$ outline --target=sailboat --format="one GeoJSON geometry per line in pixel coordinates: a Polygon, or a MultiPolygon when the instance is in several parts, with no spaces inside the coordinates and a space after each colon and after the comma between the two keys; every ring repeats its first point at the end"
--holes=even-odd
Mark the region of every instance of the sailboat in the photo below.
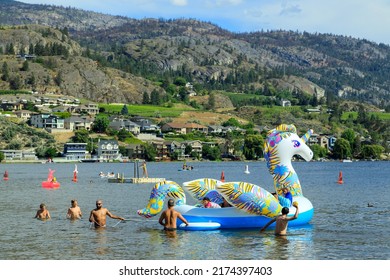
{"type": "Polygon", "coordinates": [[[249,174],[250,172],[249,173],[249,168],[247,164],[246,167],[246,168],[244,172],[245,174],[249,174]]]}
{"type": "Polygon", "coordinates": [[[337,183],[339,184],[343,184],[343,176],[341,171],[340,170],[338,179],[337,183]]]}

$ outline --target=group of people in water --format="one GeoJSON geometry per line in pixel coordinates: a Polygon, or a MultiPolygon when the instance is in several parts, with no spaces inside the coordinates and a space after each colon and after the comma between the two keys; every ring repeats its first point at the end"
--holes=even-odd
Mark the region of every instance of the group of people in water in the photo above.
{"type": "MultiPolygon", "coordinates": [[[[273,223],[276,222],[275,235],[280,236],[285,236],[287,233],[288,222],[298,218],[299,212],[298,203],[292,201],[292,195],[286,187],[281,196],[276,193],[273,193],[276,199],[283,201],[281,215],[278,216],[269,221],[260,231],[261,232],[265,231],[265,229],[273,223]],[[289,212],[289,208],[291,205],[297,209],[293,217],[288,217],[289,212]]],[[[177,230],[177,219],[181,220],[187,227],[189,225],[188,221],[182,216],[182,214],[174,209],[175,203],[174,199],[169,199],[167,205],[167,209],[163,211],[159,219],[159,223],[164,227],[164,230],[172,232],[177,230]]],[[[117,219],[122,221],[126,220],[124,218],[113,214],[106,208],[103,207],[103,200],[97,200],[95,209],[91,210],[89,220],[93,224],[95,228],[102,228],[106,227],[106,220],[107,216],[113,219],[117,219]]],[[[75,220],[82,218],[82,212],[76,199],[72,199],[71,202],[71,206],[68,210],[66,215],[68,219],[75,220]]],[[[219,204],[211,201],[208,197],[204,197],[202,201],[202,207],[207,208],[215,208],[232,207],[224,198],[223,203],[219,204]]],[[[52,218],[45,204],[42,203],[34,218],[45,220],[52,218]]]]}
{"type": "MultiPolygon", "coordinates": [[[[90,212],[89,221],[94,224],[94,228],[101,228],[106,227],[106,218],[107,216],[113,219],[118,219],[122,221],[126,220],[122,217],[114,215],[106,208],[103,207],[103,200],[96,200],[96,208],[90,212]]],[[[66,216],[68,219],[73,220],[82,219],[82,212],[80,208],[76,199],[72,199],[71,202],[71,206],[68,210],[66,216]]],[[[40,209],[36,212],[35,218],[45,220],[51,219],[50,213],[44,203],[40,203],[40,209]]]]}

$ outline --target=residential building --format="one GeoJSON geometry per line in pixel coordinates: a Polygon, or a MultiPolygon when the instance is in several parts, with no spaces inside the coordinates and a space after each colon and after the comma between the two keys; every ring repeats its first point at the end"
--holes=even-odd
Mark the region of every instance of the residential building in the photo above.
{"type": "Polygon", "coordinates": [[[78,113],[86,113],[90,115],[95,115],[99,113],[99,109],[97,104],[91,103],[86,104],[80,105],[80,106],[75,108],[75,111],[78,113]]]}
{"type": "Polygon", "coordinates": [[[184,123],[180,123],[170,122],[172,123],[167,123],[162,126],[161,129],[162,132],[173,132],[179,134],[187,134],[192,132],[197,131],[207,134],[208,130],[209,129],[205,126],[199,124],[193,123],[188,123],[182,124],[184,123]]]}
{"type": "Polygon", "coordinates": [[[31,150],[0,150],[4,155],[4,159],[5,161],[14,160],[30,160],[35,161],[33,160],[38,160],[37,155],[36,157],[35,151],[31,150]]]}
{"type": "Polygon", "coordinates": [[[20,111],[16,111],[15,114],[16,116],[24,121],[28,121],[30,119],[33,112],[32,112],[28,110],[18,110],[20,111]]]}
{"type": "Polygon", "coordinates": [[[114,140],[100,140],[99,138],[98,142],[98,146],[97,155],[100,160],[105,161],[119,160],[121,157],[121,153],[120,155],[119,150],[118,141],[114,140]]]}
{"type": "Polygon", "coordinates": [[[136,135],[140,134],[141,127],[138,124],[127,119],[126,119],[115,117],[110,121],[109,126],[111,128],[118,131],[124,129],[129,132],[136,136],[136,135]]]}
{"type": "Polygon", "coordinates": [[[72,116],[70,117],[65,119],[64,122],[64,128],[72,131],[76,131],[82,129],[91,130],[93,124],[94,118],[86,116],[72,116]]]}
{"type": "Polygon", "coordinates": [[[87,143],[66,143],[64,144],[63,157],[64,157],[68,160],[79,160],[86,159],[86,155],[88,154],[87,147],[87,143]]]}
{"type": "Polygon", "coordinates": [[[30,121],[31,125],[36,127],[39,128],[43,128],[48,130],[57,129],[64,129],[64,119],[62,119],[54,115],[50,114],[34,114],[33,116],[32,114],[30,121]]]}

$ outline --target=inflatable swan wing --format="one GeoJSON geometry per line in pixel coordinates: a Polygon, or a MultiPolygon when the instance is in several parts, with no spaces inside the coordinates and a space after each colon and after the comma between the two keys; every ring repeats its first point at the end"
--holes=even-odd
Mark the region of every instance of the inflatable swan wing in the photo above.
{"type": "Polygon", "coordinates": [[[222,195],[217,192],[216,187],[217,186],[222,184],[222,182],[221,181],[209,178],[201,178],[203,179],[199,179],[191,181],[185,182],[183,183],[183,187],[188,191],[195,200],[200,202],[204,197],[208,197],[211,201],[220,204],[224,201],[222,195]]]}
{"type": "Polygon", "coordinates": [[[182,188],[176,183],[172,181],[164,181],[158,183],[153,187],[148,204],[145,208],[137,211],[137,214],[145,217],[150,218],[158,214],[162,211],[164,205],[164,201],[167,196],[172,198],[176,200],[177,205],[185,204],[186,200],[185,198],[185,194],[182,188]]]}
{"type": "Polygon", "coordinates": [[[225,199],[232,205],[239,209],[241,209],[251,214],[260,215],[266,216],[272,218],[280,214],[282,207],[272,194],[258,186],[253,184],[242,182],[230,182],[216,187],[217,191],[222,194],[225,199]]]}

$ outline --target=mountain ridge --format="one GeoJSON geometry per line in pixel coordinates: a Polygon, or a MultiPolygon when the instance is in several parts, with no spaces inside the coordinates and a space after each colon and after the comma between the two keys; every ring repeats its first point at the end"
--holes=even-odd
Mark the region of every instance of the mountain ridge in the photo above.
{"type": "MultiPolygon", "coordinates": [[[[388,78],[390,70],[390,47],[386,45],[339,35],[286,31],[275,31],[243,33],[232,33],[213,24],[192,19],[146,19],[138,20],[120,16],[113,16],[61,6],[24,4],[16,1],[0,1],[7,4],[10,9],[6,12],[0,12],[0,25],[14,25],[41,24],[69,31],[69,36],[78,43],[84,52],[88,49],[99,52],[102,56],[100,62],[108,63],[108,67],[117,67],[128,74],[140,77],[141,81],[153,76],[161,78],[167,75],[172,79],[179,75],[184,76],[187,81],[200,84],[209,91],[216,89],[228,91],[263,94],[271,85],[279,91],[286,90],[297,93],[319,94],[327,97],[344,98],[373,104],[382,108],[388,107],[390,103],[390,82],[388,78]],[[300,83],[287,82],[300,79],[300,83]]],[[[138,98],[123,98],[122,102],[141,100],[137,91],[138,98]]],[[[165,89],[157,88],[161,93],[165,95],[165,89]]]]}

